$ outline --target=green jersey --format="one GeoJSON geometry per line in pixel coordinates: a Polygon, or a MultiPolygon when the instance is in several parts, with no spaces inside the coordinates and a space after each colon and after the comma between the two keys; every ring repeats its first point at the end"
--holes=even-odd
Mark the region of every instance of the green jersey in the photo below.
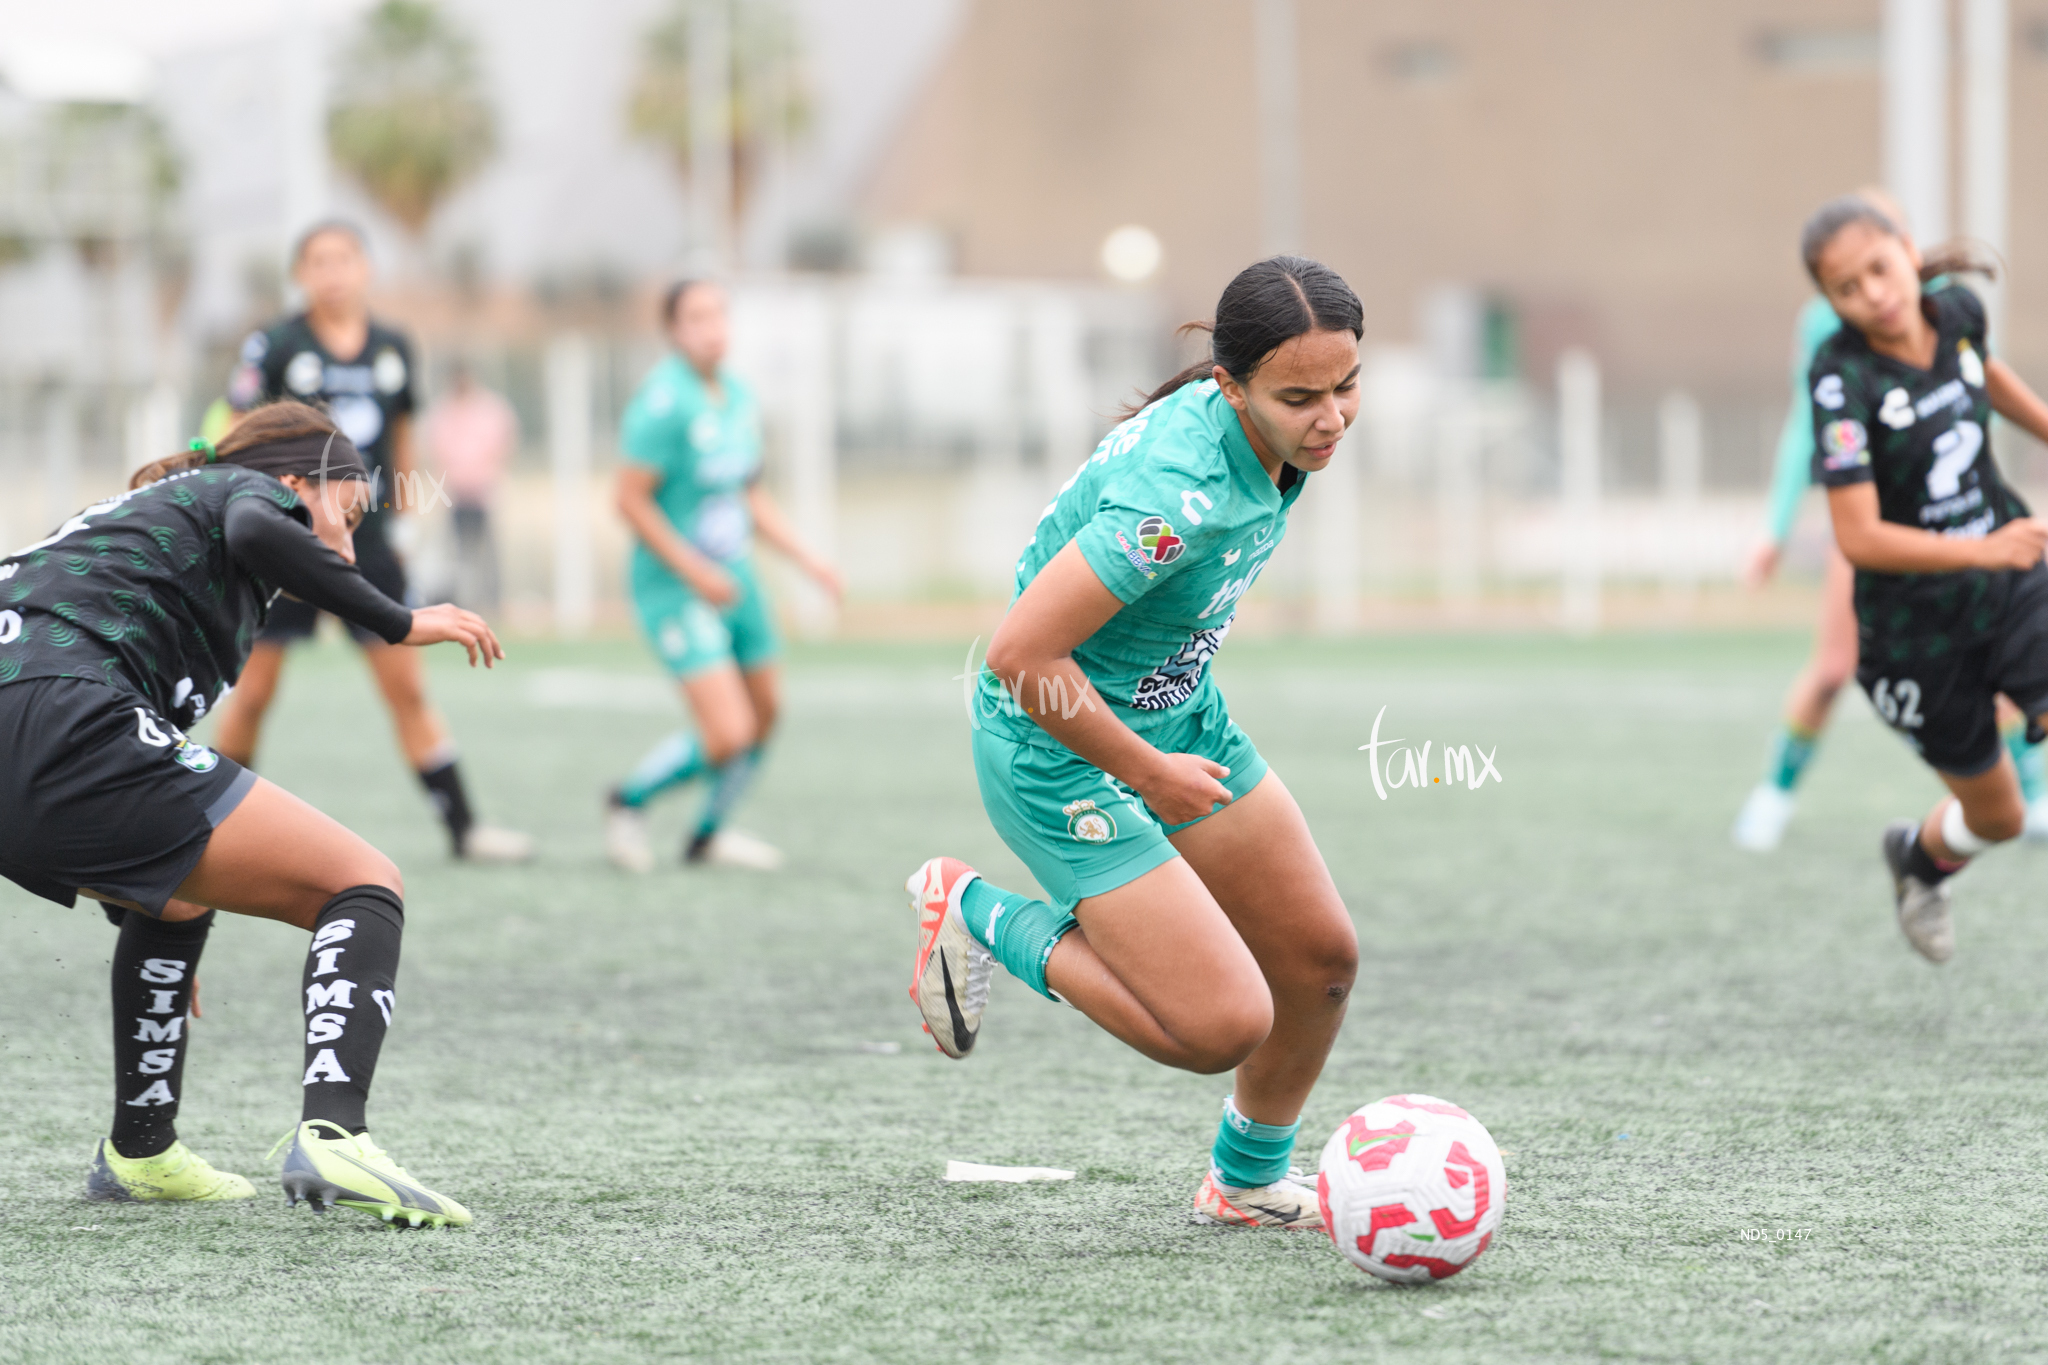
{"type": "MultiPolygon", "coordinates": [[[[1307,476],[1291,466],[1283,467],[1284,488],[1275,486],[1251,446],[1235,413],[1212,378],[1185,386],[1114,428],[1047,507],[1016,569],[1017,593],[1070,541],[1124,607],[1073,652],[1076,660],[1104,699],[1142,714],[1171,711],[1195,697],[1234,618],[1238,601],[1262,572],[1284,536],[1288,511],[1300,494],[1307,476]]],[[[1045,734],[1017,709],[1038,710],[1041,698],[1004,692],[1001,681],[987,675],[981,714],[999,713],[998,730],[1020,737],[1045,734]]]]}
{"type": "MultiPolygon", "coordinates": [[[[660,475],[656,503],[690,545],[714,560],[731,563],[748,557],[753,527],[746,495],[761,471],[760,413],[750,389],[724,370],[717,377],[724,401],[715,403],[694,368],[672,353],[653,368],[628,404],[621,422],[621,449],[627,459],[660,475]]],[[[631,560],[634,592],[677,585],[675,575],[645,545],[636,542],[631,560]]]]}

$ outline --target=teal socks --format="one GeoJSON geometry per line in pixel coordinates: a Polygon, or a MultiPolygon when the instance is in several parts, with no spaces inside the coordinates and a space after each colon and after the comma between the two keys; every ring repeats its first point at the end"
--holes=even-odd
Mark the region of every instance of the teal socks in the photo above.
{"type": "Polygon", "coordinates": [[[2044,774],[2043,746],[2030,744],[2026,741],[2026,725],[2020,724],[2003,733],[2003,738],[2015,764],[2024,801],[2029,806],[2034,805],[2042,796],[2048,785],[2048,774],[2044,774]]]}
{"type": "Polygon", "coordinates": [[[620,786],[617,793],[620,804],[637,809],[669,789],[687,782],[704,772],[707,766],[701,745],[693,731],[679,731],[663,739],[644,757],[620,786]]]}
{"type": "Polygon", "coordinates": [[[1220,1183],[1242,1190],[1270,1185],[1288,1173],[1301,1121],[1285,1126],[1257,1123],[1238,1111],[1233,1096],[1226,1099],[1211,1162],[1220,1183]]]}
{"type": "Polygon", "coordinates": [[[1767,762],[1767,779],[1781,791],[1788,792],[1793,790],[1817,750],[1819,735],[1785,723],[1773,737],[1767,762]]]}
{"type": "Polygon", "coordinates": [[[961,908],[968,931],[1013,975],[1047,998],[1057,1000],[1046,981],[1046,965],[1060,938],[1076,924],[1072,916],[1044,903],[993,886],[978,876],[963,891],[961,908]]]}
{"type": "Polygon", "coordinates": [[[760,765],[764,747],[758,744],[717,767],[704,807],[692,838],[694,848],[708,843],[744,795],[760,765]]]}

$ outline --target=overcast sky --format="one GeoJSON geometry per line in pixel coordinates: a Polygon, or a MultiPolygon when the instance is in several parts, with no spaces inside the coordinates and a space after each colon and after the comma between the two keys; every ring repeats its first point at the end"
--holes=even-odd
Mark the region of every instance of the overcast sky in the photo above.
{"type": "MultiPolygon", "coordinates": [[[[671,0],[442,0],[478,39],[500,119],[500,152],[484,176],[451,203],[436,225],[437,241],[479,241],[492,268],[518,274],[596,266],[642,270],[673,264],[687,217],[674,173],[655,152],[625,136],[623,108],[639,36],[671,0]]],[[[256,241],[288,234],[275,200],[275,134],[277,70],[274,45],[290,12],[337,36],[371,4],[364,0],[0,0],[0,75],[22,88],[30,78],[121,81],[120,71],[142,69],[186,144],[191,190],[205,219],[198,228],[256,241]]],[[[969,0],[792,0],[803,26],[818,114],[801,178],[797,217],[829,217],[844,207],[955,28],[969,0]]],[[[354,208],[349,187],[337,184],[334,202],[354,208]]]]}

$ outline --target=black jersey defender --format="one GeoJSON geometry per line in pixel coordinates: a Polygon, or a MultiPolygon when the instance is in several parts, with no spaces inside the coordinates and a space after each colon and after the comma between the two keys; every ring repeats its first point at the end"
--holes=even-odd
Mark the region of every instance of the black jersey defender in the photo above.
{"type": "MultiPolygon", "coordinates": [[[[384,533],[384,516],[400,495],[395,479],[393,433],[399,421],[416,407],[411,348],[402,333],[371,321],[361,353],[347,361],[327,351],[302,313],[248,335],[229,385],[229,403],[238,410],[282,398],[322,405],[371,466],[373,491],[357,540],[358,568],[384,595],[401,602],[409,600],[409,585],[403,566],[384,533]]],[[[260,636],[266,643],[287,644],[313,635],[319,613],[308,604],[281,601],[260,636]]],[[[349,631],[358,644],[373,644],[375,635],[351,623],[349,631]]]]}
{"type": "Polygon", "coordinates": [[[46,538],[0,560],[0,842],[0,872],[37,895],[68,905],[81,888],[158,913],[203,853],[207,838],[254,784],[254,775],[183,734],[237,678],[274,597],[281,589],[351,619],[396,644],[411,631],[411,612],[379,592],[309,530],[310,516],[286,485],[265,474],[230,464],[186,470],[83,510],[46,538]]]}
{"type": "MultiPolygon", "coordinates": [[[[1876,352],[1858,330],[1845,325],[1818,349],[1808,377],[1815,433],[1814,480],[1829,488],[1874,483],[1882,520],[1950,536],[1978,539],[2030,511],[2001,477],[1989,444],[1991,406],[1986,389],[1986,326],[1983,305],[1965,286],[1952,284],[1925,292],[1920,306],[1937,333],[1934,361],[1926,370],[1876,352]]],[[[2048,568],[1972,570],[1936,573],[1855,572],[1855,602],[1859,628],[1859,681],[1887,722],[1940,771],[1967,777],[1990,769],[2000,756],[1992,697],[2003,690],[2032,718],[2048,708],[2048,568]]]]}
{"type": "Polygon", "coordinates": [[[416,404],[411,349],[403,335],[371,320],[361,353],[346,359],[329,354],[302,313],[253,333],[243,343],[240,363],[230,380],[228,400],[238,411],[276,399],[292,399],[324,408],[370,465],[377,494],[367,511],[366,524],[378,520],[395,499],[392,434],[400,419],[413,412],[416,404]]]}

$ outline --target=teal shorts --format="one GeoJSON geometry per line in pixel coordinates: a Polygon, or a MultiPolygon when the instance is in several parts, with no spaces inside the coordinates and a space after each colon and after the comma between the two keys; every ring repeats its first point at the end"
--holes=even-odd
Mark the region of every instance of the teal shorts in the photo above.
{"type": "Polygon", "coordinates": [[[684,680],[722,665],[735,664],[743,673],[773,662],[780,652],[780,641],[769,603],[751,564],[743,561],[722,566],[741,584],[739,601],[723,609],[713,607],[676,580],[650,581],[636,574],[632,593],[641,628],[658,657],[675,677],[684,680]]]}
{"type": "MultiPolygon", "coordinates": [[[[1123,886],[1179,855],[1167,837],[1199,821],[1163,825],[1137,794],[1040,731],[1023,739],[1007,737],[1011,725],[983,721],[973,731],[972,750],[985,809],[1002,840],[1025,862],[1054,905],[1070,913],[1080,900],[1123,886]]],[[[1269,766],[1229,715],[1219,688],[1210,681],[1192,698],[1167,714],[1117,711],[1126,722],[1139,717],[1138,733],[1160,751],[1197,754],[1230,769],[1223,783],[1235,801],[1254,788],[1269,766]]]]}

